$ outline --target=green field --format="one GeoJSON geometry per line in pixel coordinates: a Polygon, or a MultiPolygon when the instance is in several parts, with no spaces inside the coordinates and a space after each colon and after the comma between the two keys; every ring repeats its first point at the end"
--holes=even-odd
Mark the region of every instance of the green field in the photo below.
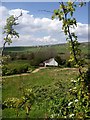
{"type": "MultiPolygon", "coordinates": [[[[35,67],[38,67],[40,63],[41,63],[46,60],[54,57],[57,62],[58,62],[61,67],[72,67],[74,66],[68,63],[70,55],[69,53],[68,46],[67,44],[60,44],[58,45],[45,46],[31,47],[9,47],[5,48],[5,55],[9,56],[8,57],[6,60],[5,67],[3,67],[3,75],[10,75],[15,74],[24,73],[35,67]]],[[[81,47],[82,52],[82,56],[85,60],[86,61],[85,66],[86,64],[87,63],[88,63],[89,54],[88,53],[88,43],[82,43],[80,47],[81,47]]]]}
{"type": "MultiPolygon", "coordinates": [[[[16,58],[20,56],[23,56],[28,55],[26,58],[30,55],[28,54],[34,54],[36,57],[38,55],[39,57],[41,53],[42,55],[41,56],[42,58],[44,53],[46,57],[47,55],[48,57],[48,53],[50,57],[51,55],[49,54],[52,54],[52,51],[54,55],[55,53],[54,57],[58,55],[59,55],[62,57],[60,58],[69,59],[69,55],[70,56],[68,44],[57,44],[59,45],[54,45],[40,46],[25,47],[6,47],[4,52],[5,52],[6,55],[9,55],[14,57],[14,60],[16,55],[16,58]]],[[[80,48],[82,52],[82,57],[85,58],[86,62],[90,57],[89,52],[89,43],[81,43],[80,48]]]]}
{"type": "MultiPolygon", "coordinates": [[[[18,76],[3,76],[2,83],[2,99],[3,101],[7,99],[7,98],[11,98],[15,97],[17,98],[21,98],[23,94],[23,91],[27,88],[32,89],[32,90],[36,97],[34,103],[31,108],[29,115],[30,118],[45,118],[46,114],[49,118],[50,117],[49,115],[51,114],[48,109],[50,109],[50,105],[52,101],[56,101],[55,106],[58,100],[59,104],[61,100],[64,100],[64,103],[65,105],[66,100],[71,100],[74,96],[70,94],[69,90],[73,88],[74,86],[71,82],[71,80],[77,80],[78,73],[78,69],[76,68],[67,68],[67,65],[65,69],[64,67],[66,66],[60,66],[58,67],[48,67],[44,69],[39,70],[38,72],[34,73],[31,72],[24,76],[22,74],[18,76]],[[60,68],[61,67],[63,68],[60,68]]],[[[64,44],[60,45],[47,46],[31,47],[7,47],[5,50],[6,53],[20,53],[22,56],[22,52],[23,53],[28,56],[28,54],[26,53],[34,52],[36,53],[40,51],[47,50],[46,52],[51,48],[57,52],[55,53],[62,55],[60,56],[65,59],[69,58],[67,57],[69,52],[67,44],[64,44]]],[[[6,72],[10,72],[14,70],[16,71],[17,70],[21,71],[21,65],[23,68],[24,69],[26,65],[29,68],[27,69],[33,71],[31,70],[37,69],[35,68],[39,66],[31,66],[31,63],[29,59],[17,59],[13,60],[8,60],[10,61],[4,64],[9,68],[6,72]],[[25,66],[22,65],[26,64],[25,65],[25,66]],[[11,71],[8,71],[9,70],[11,71]]],[[[3,110],[3,118],[16,118],[16,111],[15,113],[14,109],[6,108],[4,109],[3,110]]],[[[83,54],[85,59],[89,59],[87,58],[88,54],[88,43],[83,43],[81,44],[82,54],[83,54]]],[[[20,110],[19,113],[19,118],[25,118],[26,115],[24,110],[20,110]]],[[[39,57],[41,57],[39,53],[39,57]]],[[[60,106],[62,106],[61,104],[60,106]]]]}
{"type": "MultiPolygon", "coordinates": [[[[37,46],[33,47],[35,46],[29,47],[7,47],[5,48],[5,52],[26,52],[24,53],[29,52],[35,52],[41,50],[50,48],[54,48],[57,52],[58,53],[65,53],[69,52],[68,47],[68,45],[66,44],[60,44],[56,45],[52,45],[42,46],[37,46]]],[[[82,52],[83,53],[87,54],[88,52],[89,47],[88,49],[88,43],[81,43],[80,48],[81,46],[82,52]]]]}
{"type": "MultiPolygon", "coordinates": [[[[41,96],[37,96],[37,103],[35,102],[30,112],[29,117],[33,118],[44,118],[45,116],[45,114],[50,114],[48,113],[47,112],[48,106],[48,102],[46,101],[49,96],[50,98],[50,96],[54,98],[54,97],[57,93],[58,97],[58,99],[65,97],[68,97],[67,92],[68,94],[69,89],[72,88],[72,84],[70,82],[71,79],[76,79],[77,73],[78,75],[77,69],[72,69],[74,68],[69,69],[53,68],[45,68],[47,69],[43,69],[36,73],[30,73],[30,75],[26,76],[21,76],[11,77],[3,78],[3,89],[2,91],[3,101],[9,97],[16,97],[20,98],[22,95],[22,89],[19,88],[23,87],[23,89],[28,88],[32,88],[35,93],[37,94],[36,90],[39,89],[38,94],[41,96]],[[43,89],[45,90],[47,91],[43,91],[43,89]],[[39,104],[39,106],[37,105],[38,104],[39,104]],[[41,88],[41,92],[40,90],[41,88]]],[[[13,109],[4,109],[3,112],[3,118],[11,117],[10,118],[16,117],[15,112],[13,109]]],[[[25,117],[25,113],[24,111],[20,111],[20,116],[18,117],[25,117]]]]}

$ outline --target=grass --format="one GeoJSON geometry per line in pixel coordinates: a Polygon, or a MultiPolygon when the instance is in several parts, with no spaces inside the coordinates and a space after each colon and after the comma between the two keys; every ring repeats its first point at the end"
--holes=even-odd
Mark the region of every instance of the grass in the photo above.
{"type": "Polygon", "coordinates": [[[75,70],[63,70],[59,68],[46,68],[48,69],[43,69],[36,73],[30,73],[30,77],[29,75],[27,76],[16,76],[8,78],[7,76],[7,78],[3,78],[3,100],[6,100],[4,99],[8,97],[6,96],[10,97],[14,95],[15,96],[20,96],[18,95],[17,95],[19,87],[20,87],[21,83],[25,86],[23,87],[29,87],[40,86],[47,85],[45,86],[52,85],[53,85],[54,82],[59,80],[63,80],[63,83],[65,78],[65,81],[71,79],[69,78],[73,78],[74,77],[75,79],[75,75],[78,73],[74,71],[77,71],[75,70]]]}
{"type": "MultiPolygon", "coordinates": [[[[30,75],[26,76],[18,76],[3,78],[3,83],[2,88],[3,86],[2,93],[2,99],[3,101],[7,99],[9,97],[16,97],[20,98],[22,95],[22,90],[26,88],[32,88],[34,92],[38,89],[39,90],[41,90],[41,92],[39,93],[43,99],[44,100],[38,101],[37,100],[37,104],[35,102],[30,112],[29,117],[34,118],[44,118],[47,113],[48,105],[46,102],[46,100],[45,96],[50,96],[51,94],[53,98],[55,94],[58,94],[59,98],[65,95],[67,96],[68,98],[67,93],[72,86],[71,82],[69,81],[72,79],[77,79],[78,72],[77,69],[70,69],[52,68],[48,68],[46,69],[41,69],[39,72],[35,73],[30,73],[30,75]],[[44,91],[43,93],[42,89],[46,89],[45,95],[43,98],[44,91]],[[38,104],[40,104],[40,106],[36,105],[38,104]]],[[[37,51],[49,48],[54,48],[57,52],[58,53],[63,53],[61,54],[68,52],[66,45],[67,44],[64,44],[60,45],[39,47],[10,47],[5,49],[9,52],[24,52],[24,53],[32,51],[37,51]]],[[[12,109],[4,109],[3,112],[3,118],[15,118],[16,116],[15,111],[12,109]]],[[[82,45],[81,43],[81,47],[83,54],[88,54],[88,50],[87,48],[88,44],[87,43],[83,43],[82,45]]],[[[29,61],[22,61],[18,60],[10,63],[10,64],[14,65],[28,63],[29,65],[29,61]]],[[[20,114],[19,118],[24,118],[25,116],[25,111],[21,111],[20,114]]]]}
{"type": "MultiPolygon", "coordinates": [[[[68,45],[66,44],[57,44],[59,45],[55,45],[47,46],[49,45],[45,46],[41,46],[35,47],[34,46],[30,47],[6,47],[5,51],[8,52],[25,52],[23,53],[30,52],[35,52],[41,50],[47,49],[50,48],[54,48],[57,52],[58,53],[66,53],[66,51],[69,52],[68,47],[68,45]]],[[[80,48],[82,49],[82,53],[87,54],[88,52],[88,43],[81,43],[80,48]]]]}
{"type": "MultiPolygon", "coordinates": [[[[66,69],[64,70],[60,68],[46,68],[48,69],[43,69],[36,73],[30,73],[30,75],[28,76],[20,76],[7,78],[3,78],[3,83],[2,96],[3,94],[2,99],[3,101],[9,97],[16,97],[20,98],[22,96],[22,92],[21,87],[26,88],[33,88],[34,90],[38,88],[39,86],[39,90],[41,88],[43,88],[47,89],[46,95],[51,95],[51,93],[54,98],[53,93],[58,93],[60,98],[61,95],[67,94],[67,92],[72,85],[70,83],[71,78],[74,79],[76,79],[76,75],[78,74],[77,69],[70,69],[66,70],[66,69]],[[63,89],[61,88],[57,88],[60,87],[58,83],[59,81],[62,84],[63,88],[63,89]],[[52,91],[54,92],[51,92],[52,91]]],[[[36,102],[32,107],[32,108],[30,112],[30,117],[33,118],[33,117],[36,118],[40,118],[45,117],[45,114],[48,107],[47,108],[47,104],[43,98],[43,101],[40,101],[42,102],[38,104],[44,103],[43,104],[42,106],[41,104],[39,108],[36,104],[36,102]]],[[[15,111],[14,113],[13,109],[4,109],[3,112],[3,117],[6,117],[7,119],[7,116],[12,118],[15,117],[15,111]]],[[[21,112],[20,113],[20,117],[25,117],[25,112],[23,111],[21,112]]],[[[44,96],[43,95],[43,91],[41,91],[40,95],[44,96]]]]}

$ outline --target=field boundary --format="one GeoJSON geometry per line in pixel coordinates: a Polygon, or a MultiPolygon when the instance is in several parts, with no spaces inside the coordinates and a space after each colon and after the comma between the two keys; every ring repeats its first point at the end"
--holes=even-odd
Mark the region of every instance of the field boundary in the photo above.
{"type": "MultiPolygon", "coordinates": [[[[50,67],[40,67],[38,68],[37,68],[33,71],[30,73],[25,73],[12,75],[6,76],[1,76],[0,78],[6,78],[17,77],[20,76],[18,77],[23,76],[28,76],[32,73],[35,73],[41,70],[41,69],[45,69],[50,67]]],[[[77,68],[59,68],[59,70],[77,70],[77,68]]]]}

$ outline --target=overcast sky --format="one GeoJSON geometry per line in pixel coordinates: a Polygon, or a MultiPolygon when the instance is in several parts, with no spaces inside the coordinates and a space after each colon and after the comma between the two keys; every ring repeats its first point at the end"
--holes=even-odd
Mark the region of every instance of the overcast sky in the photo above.
{"type": "MultiPolygon", "coordinates": [[[[52,13],[40,11],[41,10],[45,10],[53,12],[53,10],[58,8],[59,6],[59,4],[55,2],[53,3],[49,2],[43,3],[37,2],[31,3],[33,2],[22,2],[16,3],[18,2],[13,3],[7,2],[3,2],[1,6],[0,4],[0,15],[1,27],[3,28],[5,24],[6,18],[10,16],[11,15],[15,15],[15,16],[19,15],[22,10],[23,15],[24,16],[20,17],[18,21],[19,25],[14,28],[19,32],[20,37],[18,38],[20,39],[13,39],[13,43],[9,46],[27,46],[40,45],[53,44],[64,43],[66,42],[65,37],[63,32],[61,32],[62,30],[62,23],[57,19],[51,20],[52,13]]],[[[75,31],[78,37],[78,40],[81,42],[87,42],[88,40],[88,5],[84,6],[86,7],[78,8],[76,11],[74,15],[76,18],[78,22],[78,26],[77,27],[74,31],[75,31]]],[[[0,35],[0,46],[1,46],[3,42],[2,35],[0,35]]],[[[0,31],[1,33],[1,29],[0,31]]]]}

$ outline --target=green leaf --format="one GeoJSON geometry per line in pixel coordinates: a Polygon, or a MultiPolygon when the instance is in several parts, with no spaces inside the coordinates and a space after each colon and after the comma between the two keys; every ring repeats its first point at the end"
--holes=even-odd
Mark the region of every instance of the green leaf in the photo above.
{"type": "Polygon", "coordinates": [[[53,15],[52,18],[52,20],[55,19],[55,15],[53,15]]]}
{"type": "Polygon", "coordinates": [[[70,14],[72,18],[73,15],[73,12],[71,10],[70,14]]]}
{"type": "Polygon", "coordinates": [[[54,14],[56,15],[59,15],[59,10],[54,10],[54,14]]]}

